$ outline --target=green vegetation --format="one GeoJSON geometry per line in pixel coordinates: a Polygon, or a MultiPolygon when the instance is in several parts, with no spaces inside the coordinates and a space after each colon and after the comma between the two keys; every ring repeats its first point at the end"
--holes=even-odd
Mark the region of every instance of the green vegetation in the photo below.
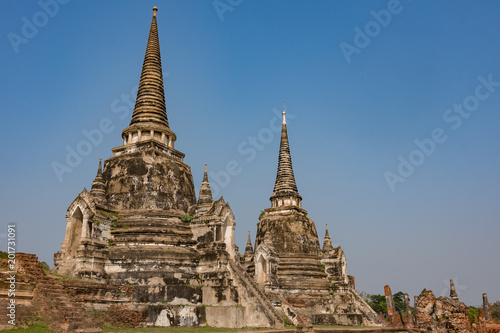
{"type": "Polygon", "coordinates": [[[47,327],[41,323],[36,323],[31,325],[26,328],[16,329],[6,330],[1,332],[8,333],[18,333],[22,332],[39,333],[51,333],[51,330],[47,327]]]}
{"type": "Polygon", "coordinates": [[[182,216],[181,219],[182,222],[186,222],[189,223],[194,219],[194,216],[182,216]]]}
{"type": "Polygon", "coordinates": [[[41,262],[40,264],[41,264],[43,271],[47,273],[47,272],[51,272],[49,271],[51,270],[49,265],[45,262],[41,262]]]}
{"type": "Polygon", "coordinates": [[[396,311],[404,314],[405,312],[406,314],[406,308],[404,298],[404,293],[401,291],[400,291],[393,295],[394,303],[396,311]]]}
{"type": "MultiPolygon", "coordinates": [[[[102,332],[135,332],[154,333],[158,332],[167,333],[205,333],[228,332],[262,331],[273,330],[268,328],[251,328],[247,327],[238,329],[222,328],[216,328],[207,326],[201,327],[154,327],[132,328],[121,327],[108,327],[103,329],[102,332]]],[[[37,323],[31,325],[26,328],[21,328],[1,331],[7,333],[19,333],[23,332],[38,333],[49,333],[52,331],[42,323],[37,323]]],[[[361,327],[353,326],[340,326],[336,325],[334,326],[314,325],[315,328],[328,328],[351,329],[358,329],[361,327]]],[[[295,327],[288,322],[285,327],[287,329],[295,329],[295,327]]],[[[369,327],[363,326],[364,329],[369,327]]],[[[287,322],[286,318],[284,322],[287,322]]]]}
{"type": "Polygon", "coordinates": [[[469,309],[469,313],[468,318],[469,316],[469,321],[474,322],[474,317],[475,315],[478,316],[478,308],[473,306],[470,306],[469,309]]]}
{"type": "Polygon", "coordinates": [[[108,212],[101,210],[99,210],[99,212],[101,215],[110,219],[114,219],[119,220],[120,218],[119,213],[118,211],[114,212],[108,212]]]}
{"type": "Polygon", "coordinates": [[[8,259],[8,253],[6,252],[0,251],[0,259],[8,259]]]}
{"type": "MultiPolygon", "coordinates": [[[[362,292],[360,292],[361,295],[372,308],[375,312],[380,313],[387,314],[387,308],[386,299],[384,295],[372,295],[362,292]]],[[[404,300],[404,293],[400,291],[393,295],[394,305],[396,311],[405,315],[406,313],[406,308],[404,300]]]]}
{"type": "Polygon", "coordinates": [[[320,264],[320,268],[323,270],[325,270],[325,265],[324,264],[320,264]]]}
{"type": "Polygon", "coordinates": [[[260,211],[259,220],[260,220],[265,213],[265,211],[263,210],[260,211]]]}
{"type": "Polygon", "coordinates": [[[375,312],[380,313],[386,314],[387,312],[387,307],[386,300],[385,296],[379,295],[368,295],[368,299],[367,301],[368,305],[370,305],[375,312]]]}
{"type": "Polygon", "coordinates": [[[94,217],[95,218],[92,218],[90,222],[93,224],[95,224],[97,226],[101,225],[100,224],[100,220],[99,220],[94,217]]]}

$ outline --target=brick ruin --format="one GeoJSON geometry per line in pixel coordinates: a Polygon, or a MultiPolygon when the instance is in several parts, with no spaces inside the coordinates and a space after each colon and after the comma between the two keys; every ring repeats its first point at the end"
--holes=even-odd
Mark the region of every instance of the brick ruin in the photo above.
{"type": "MultiPolygon", "coordinates": [[[[16,253],[16,261],[15,320],[16,326],[37,323],[42,317],[45,325],[55,332],[81,331],[90,332],[101,326],[117,326],[122,325],[135,326],[145,321],[143,314],[131,305],[131,297],[135,291],[134,287],[104,284],[90,281],[63,278],[53,275],[46,274],[36,256],[32,254],[16,253]]],[[[0,285],[0,317],[7,318],[6,310],[9,299],[6,292],[8,286],[6,279],[8,275],[7,260],[1,258],[0,285]]],[[[12,328],[12,325],[5,325],[3,320],[0,329],[12,328]]]]}
{"type": "Polygon", "coordinates": [[[405,293],[405,313],[399,313],[396,309],[392,297],[392,293],[389,286],[384,286],[387,303],[387,315],[384,319],[394,328],[418,332],[433,332],[444,333],[449,332],[472,333],[500,333],[499,326],[485,318],[485,312],[488,308],[487,297],[483,296],[483,308],[479,309],[479,318],[475,317],[472,323],[469,318],[469,309],[464,303],[459,301],[457,293],[452,280],[450,280],[450,297],[442,297],[437,298],[431,290],[424,289],[418,296],[415,296],[414,307],[414,316],[411,310],[409,302],[409,297],[405,293]]]}

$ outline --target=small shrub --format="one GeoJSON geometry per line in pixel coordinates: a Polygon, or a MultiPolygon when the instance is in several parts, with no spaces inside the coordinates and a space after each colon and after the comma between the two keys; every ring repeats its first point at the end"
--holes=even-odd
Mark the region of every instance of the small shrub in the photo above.
{"type": "Polygon", "coordinates": [[[194,216],[182,216],[181,219],[182,222],[186,222],[189,223],[194,219],[194,216]]]}
{"type": "Polygon", "coordinates": [[[46,271],[50,271],[50,269],[49,265],[45,262],[41,262],[40,264],[42,267],[43,271],[48,272],[46,271]]]}

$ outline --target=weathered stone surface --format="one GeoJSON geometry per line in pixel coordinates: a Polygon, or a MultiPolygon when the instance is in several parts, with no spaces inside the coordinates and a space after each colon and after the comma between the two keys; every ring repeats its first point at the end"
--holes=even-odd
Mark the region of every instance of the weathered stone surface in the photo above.
{"type": "Polygon", "coordinates": [[[387,312],[388,316],[392,316],[394,315],[396,311],[395,310],[392,292],[389,286],[387,284],[384,288],[385,298],[386,298],[387,312]]]}
{"type": "Polygon", "coordinates": [[[411,311],[410,303],[408,294],[406,292],[404,295],[405,306],[406,314],[406,320],[405,327],[411,329],[413,326],[414,328],[415,323],[413,315],[411,311]]]}
{"type": "Polygon", "coordinates": [[[384,288],[385,298],[386,298],[387,310],[387,318],[391,325],[397,328],[402,328],[404,327],[402,319],[400,313],[396,310],[391,289],[387,284],[384,288]]]}
{"type": "Polygon", "coordinates": [[[486,321],[491,320],[490,312],[489,310],[489,306],[488,297],[486,293],[483,293],[482,298],[483,296],[483,306],[485,318],[486,321]]]}
{"type": "Polygon", "coordinates": [[[186,215],[190,207],[196,204],[196,200],[192,175],[189,167],[181,160],[171,155],[172,150],[152,140],[142,142],[131,147],[115,148],[115,155],[107,160],[103,172],[103,178],[107,186],[107,191],[106,195],[107,203],[111,210],[117,211],[142,209],[155,210],[168,210],[178,214],[177,216],[186,215]]]}
{"type": "Polygon", "coordinates": [[[255,245],[256,250],[261,243],[270,243],[278,254],[308,254],[318,256],[320,248],[316,228],[312,220],[305,216],[308,214],[302,210],[292,208],[282,213],[279,209],[266,209],[265,214],[261,217],[258,228],[255,245]]]}
{"type": "Polygon", "coordinates": [[[207,319],[207,324],[211,327],[228,327],[241,328],[245,326],[245,320],[244,322],[245,314],[245,308],[234,306],[230,307],[212,306],[205,308],[207,319]]]}
{"type": "Polygon", "coordinates": [[[432,315],[433,315],[434,311],[434,305],[436,301],[436,297],[434,295],[432,291],[428,291],[425,289],[420,293],[419,297],[415,299],[415,315],[417,324],[422,328],[427,328],[433,330],[437,327],[434,319],[432,315]]]}
{"type": "Polygon", "coordinates": [[[450,298],[454,300],[458,300],[458,295],[455,288],[453,281],[453,280],[450,279],[450,298]]]}

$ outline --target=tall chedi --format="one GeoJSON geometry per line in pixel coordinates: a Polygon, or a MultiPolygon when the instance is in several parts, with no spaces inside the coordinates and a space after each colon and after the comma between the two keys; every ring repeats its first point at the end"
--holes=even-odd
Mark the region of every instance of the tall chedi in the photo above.
{"type": "Polygon", "coordinates": [[[356,292],[346,273],[344,254],[340,247],[334,248],[326,230],[325,247],[321,249],[314,221],[307,217],[307,211],[302,208],[302,198],[298,191],[293,170],[288,137],[285,111],[283,111],[282,127],[277,172],[274,190],[270,198],[271,208],[265,209],[259,220],[253,257],[254,271],[252,265],[247,264],[248,273],[253,274],[256,282],[264,291],[268,298],[278,301],[282,304],[284,312],[293,323],[299,318],[305,324],[380,325],[381,323],[376,314],[356,292]]]}
{"type": "Polygon", "coordinates": [[[120,210],[153,209],[169,210],[172,215],[186,215],[188,209],[196,203],[195,192],[190,168],[183,162],[184,154],[178,151],[174,147],[176,136],[169,126],[165,102],[160,51],[156,18],[157,10],[155,6],[150,29],[135,106],[130,124],[122,133],[123,141],[123,146],[113,149],[113,157],[107,160],[103,175],[108,187],[108,203],[113,209],[120,210]]]}
{"type": "Polygon", "coordinates": [[[68,209],[66,237],[61,250],[56,256],[56,269],[64,273],[105,279],[114,283],[148,283],[159,276],[175,275],[186,277],[194,276],[196,267],[184,267],[181,274],[176,268],[186,261],[194,264],[199,260],[190,226],[181,220],[196,209],[196,196],[190,167],[183,162],[184,154],[174,148],[176,136],[169,126],[166,110],[157,24],[157,8],[154,7],[135,106],[130,125],[122,131],[123,145],[112,149],[113,154],[102,166],[100,161],[98,172],[90,193],[84,190],[68,209]]]}

